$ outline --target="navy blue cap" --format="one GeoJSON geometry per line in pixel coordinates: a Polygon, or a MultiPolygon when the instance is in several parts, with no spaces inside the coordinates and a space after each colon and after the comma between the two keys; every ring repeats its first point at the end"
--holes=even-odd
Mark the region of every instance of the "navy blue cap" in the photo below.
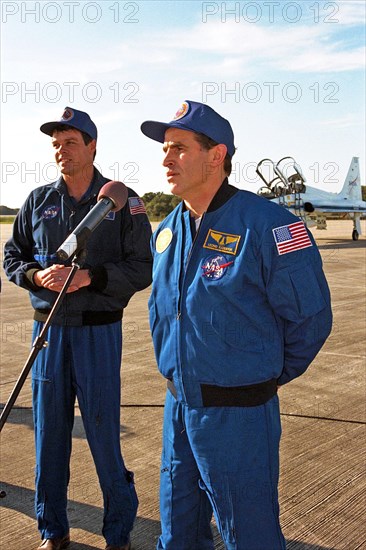
{"type": "Polygon", "coordinates": [[[82,111],[77,110],[69,107],[65,107],[64,111],[60,120],[51,122],[44,123],[40,128],[42,132],[50,136],[52,136],[54,129],[58,126],[63,124],[69,126],[85,133],[93,139],[97,140],[97,130],[96,126],[93,122],[88,114],[82,111]]]}
{"type": "Polygon", "coordinates": [[[229,122],[221,116],[208,105],[188,100],[185,100],[182,105],[171,122],[167,123],[152,121],[145,121],[141,126],[141,131],[148,137],[159,142],[164,143],[165,139],[165,133],[168,128],[177,128],[203,134],[220,144],[225,144],[229,155],[232,157],[235,151],[233,131],[229,122]]]}

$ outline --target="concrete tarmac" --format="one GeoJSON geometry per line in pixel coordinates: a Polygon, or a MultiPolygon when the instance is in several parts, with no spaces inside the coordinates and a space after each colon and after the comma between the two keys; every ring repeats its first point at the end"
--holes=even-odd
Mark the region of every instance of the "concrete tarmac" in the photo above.
{"type": "MultiPolygon", "coordinates": [[[[326,344],[305,374],[280,390],[282,427],[280,496],[281,522],[289,550],[360,550],[366,547],[365,496],[365,404],[366,390],[365,367],[366,301],[365,297],[366,241],[364,236],[355,242],[351,240],[352,222],[347,221],[328,222],[328,231],[312,230],[320,249],[332,294],[334,318],[334,328],[326,344]]],[[[158,498],[162,417],[166,385],[157,371],[148,325],[147,302],[150,291],[146,289],[133,297],[126,311],[123,325],[124,343],[122,370],[121,443],[124,457],[128,468],[134,471],[140,503],[137,520],[132,534],[133,550],[154,550],[160,532],[158,498]]],[[[6,490],[7,496],[1,500],[0,550],[34,550],[39,543],[33,507],[34,491],[34,453],[30,382],[28,378],[1,434],[1,475],[0,490],[6,490]]],[[[102,517],[102,498],[79,412],[76,406],[68,506],[72,541],[69,550],[91,550],[105,548],[101,533],[102,517]]],[[[6,402],[26,361],[31,344],[32,312],[26,292],[7,281],[2,270],[1,317],[1,370],[0,403],[6,402]]],[[[11,230],[11,225],[0,225],[2,250],[11,230]]],[[[213,524],[217,550],[223,550],[224,546],[213,524]]],[[[366,227],[362,221],[364,235],[366,227]]]]}

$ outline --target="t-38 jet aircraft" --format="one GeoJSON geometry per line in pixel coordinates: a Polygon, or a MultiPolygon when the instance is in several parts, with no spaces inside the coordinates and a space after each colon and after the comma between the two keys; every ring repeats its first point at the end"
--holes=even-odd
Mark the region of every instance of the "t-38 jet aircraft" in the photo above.
{"type": "Polygon", "coordinates": [[[338,193],[327,192],[307,185],[300,167],[292,157],[284,157],[276,164],[270,159],[264,159],[258,163],[256,171],[265,185],[259,189],[258,194],[263,196],[289,209],[306,223],[316,219],[317,229],[326,229],[326,220],[333,218],[349,218],[353,220],[352,240],[357,240],[362,233],[360,220],[362,215],[366,215],[366,201],[362,201],[361,184],[358,157],[353,157],[342,190],[338,193]],[[270,177],[265,177],[263,173],[265,168],[270,177]]]}

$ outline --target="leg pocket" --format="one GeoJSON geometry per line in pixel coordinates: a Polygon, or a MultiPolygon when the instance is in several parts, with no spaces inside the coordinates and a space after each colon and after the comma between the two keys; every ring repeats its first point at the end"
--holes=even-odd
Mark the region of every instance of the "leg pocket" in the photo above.
{"type": "Polygon", "coordinates": [[[33,373],[32,378],[33,413],[34,425],[36,432],[39,430],[51,429],[55,428],[56,413],[54,384],[50,379],[33,373]]]}

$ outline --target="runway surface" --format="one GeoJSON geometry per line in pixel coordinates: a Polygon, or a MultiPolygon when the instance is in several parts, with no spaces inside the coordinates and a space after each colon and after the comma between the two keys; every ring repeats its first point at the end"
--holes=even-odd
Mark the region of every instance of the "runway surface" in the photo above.
{"type": "MultiPolygon", "coordinates": [[[[280,492],[281,521],[289,550],[360,550],[366,547],[365,497],[366,491],[365,475],[366,321],[366,239],[363,235],[359,241],[351,241],[352,221],[331,221],[327,231],[312,230],[321,252],[333,299],[334,326],[331,336],[305,375],[280,390],[283,432],[281,448],[281,469],[280,492]]],[[[127,467],[134,471],[140,506],[132,538],[134,550],[154,550],[160,530],[159,521],[158,494],[162,423],[165,383],[157,372],[148,325],[147,306],[148,289],[135,295],[126,311],[124,319],[124,346],[122,368],[121,441],[127,467]]],[[[39,539],[33,509],[34,487],[34,454],[30,383],[28,378],[1,434],[1,477],[0,490],[6,490],[6,498],[1,499],[0,548],[10,550],[31,550],[39,545],[39,539]]],[[[104,549],[104,540],[101,535],[102,513],[102,498],[79,412],[76,408],[68,508],[70,517],[72,542],[70,550],[104,549]]],[[[5,403],[26,361],[31,343],[32,313],[26,292],[7,281],[2,270],[1,317],[1,372],[0,403],[5,403]]],[[[11,225],[1,225],[1,250],[11,231],[11,225]]],[[[216,550],[223,550],[224,546],[215,528],[216,550]]],[[[366,227],[362,221],[364,235],[366,227]]]]}

